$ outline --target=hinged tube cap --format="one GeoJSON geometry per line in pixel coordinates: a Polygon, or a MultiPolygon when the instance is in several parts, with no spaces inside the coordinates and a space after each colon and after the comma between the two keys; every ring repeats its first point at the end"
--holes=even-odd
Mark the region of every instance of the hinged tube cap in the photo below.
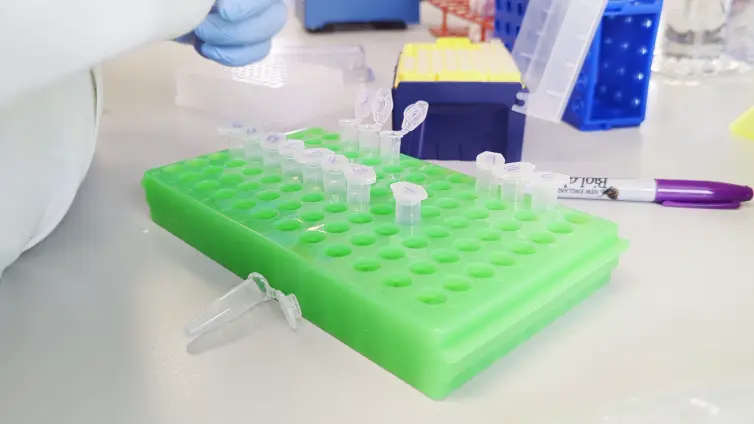
{"type": "Polygon", "coordinates": [[[300,140],[287,140],[279,146],[278,151],[281,157],[288,159],[294,159],[298,152],[305,149],[304,141],[300,140]]]}
{"type": "Polygon", "coordinates": [[[279,133],[267,133],[263,138],[261,144],[262,149],[268,152],[277,152],[280,146],[286,139],[285,134],[279,133]]]}

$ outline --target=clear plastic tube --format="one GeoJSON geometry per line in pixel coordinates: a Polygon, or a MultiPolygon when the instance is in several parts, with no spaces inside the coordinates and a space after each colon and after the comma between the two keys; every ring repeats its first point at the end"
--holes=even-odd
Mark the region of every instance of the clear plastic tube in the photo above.
{"type": "Polygon", "coordinates": [[[273,298],[274,294],[266,279],[259,274],[253,273],[246,280],[212,303],[201,313],[189,322],[184,330],[185,334],[190,337],[195,337],[223,326],[239,318],[258,304],[273,298]]]}
{"type": "Polygon", "coordinates": [[[258,273],[251,273],[246,280],[212,303],[201,313],[189,322],[183,330],[188,337],[194,338],[229,324],[239,318],[259,304],[273,299],[277,301],[279,307],[291,329],[296,330],[299,321],[302,317],[302,312],[296,296],[292,294],[286,295],[281,291],[272,289],[264,276],[258,273]]]}
{"type": "Polygon", "coordinates": [[[488,151],[478,155],[476,159],[476,192],[481,197],[486,197],[499,198],[500,188],[497,178],[493,174],[495,169],[501,168],[505,163],[505,159],[502,154],[488,151]]]}
{"type": "Polygon", "coordinates": [[[247,160],[257,160],[261,158],[261,141],[262,135],[259,129],[255,128],[246,128],[245,133],[239,136],[242,143],[243,155],[247,160]]]}
{"type": "Polygon", "coordinates": [[[355,119],[341,119],[339,123],[342,152],[346,153],[358,151],[358,128],[359,122],[355,119]]]}
{"type": "Polygon", "coordinates": [[[534,175],[532,179],[531,194],[531,209],[538,212],[550,212],[556,210],[558,203],[558,190],[569,182],[569,177],[565,175],[548,172],[542,172],[534,175]]]}
{"type": "Polygon", "coordinates": [[[280,157],[281,169],[284,176],[296,179],[301,177],[301,170],[296,158],[297,153],[305,149],[304,141],[300,140],[288,140],[281,145],[278,150],[280,157]]]}
{"type": "Polygon", "coordinates": [[[360,210],[366,209],[371,201],[370,184],[366,184],[355,182],[347,182],[347,203],[352,206],[360,210]]]}
{"type": "Polygon", "coordinates": [[[525,188],[525,181],[533,173],[535,168],[533,164],[525,162],[518,162],[504,165],[503,167],[497,168],[493,171],[494,175],[501,187],[501,199],[506,202],[514,204],[522,204],[524,200],[525,188]]]}
{"type": "Polygon", "coordinates": [[[341,155],[333,155],[323,159],[321,166],[323,174],[323,183],[325,192],[329,199],[335,201],[345,201],[346,189],[346,179],[343,170],[345,166],[349,163],[349,159],[345,156],[341,155]]]}
{"type": "Polygon", "coordinates": [[[524,188],[524,182],[520,174],[504,174],[501,179],[501,196],[502,200],[511,203],[519,203],[523,200],[524,188]]]}
{"type": "Polygon", "coordinates": [[[347,183],[347,203],[353,207],[363,210],[367,208],[371,200],[371,185],[376,182],[376,174],[373,168],[364,165],[356,164],[350,164],[344,168],[344,173],[347,183]]]}
{"type": "Polygon", "coordinates": [[[416,203],[400,203],[396,201],[396,208],[395,213],[397,225],[406,226],[412,226],[419,225],[421,221],[421,212],[422,208],[420,202],[416,203]]]}
{"type": "Polygon", "coordinates": [[[269,133],[261,140],[262,157],[263,165],[266,167],[274,167],[279,165],[280,161],[280,157],[278,150],[282,143],[286,141],[286,137],[285,134],[279,133],[269,133]]]}
{"type": "Polygon", "coordinates": [[[358,134],[359,152],[362,157],[375,157],[378,155],[380,142],[380,134],[381,125],[375,124],[363,124],[358,126],[358,134]]]}
{"type": "Polygon", "coordinates": [[[395,165],[400,163],[400,153],[402,138],[404,133],[400,131],[382,131],[379,133],[380,139],[380,156],[382,165],[395,165]]]}
{"type": "Polygon", "coordinates": [[[296,161],[302,166],[303,180],[304,184],[312,186],[321,186],[323,183],[321,163],[323,159],[335,155],[331,150],[324,148],[314,148],[312,149],[305,149],[298,152],[296,156],[296,161]]]}
{"type": "Polygon", "coordinates": [[[318,167],[308,166],[304,166],[303,171],[303,180],[306,185],[322,185],[323,183],[320,177],[321,173],[318,167]]]}
{"type": "Polygon", "coordinates": [[[325,193],[331,201],[345,201],[347,183],[344,174],[341,172],[326,172],[323,176],[325,193]]]}
{"type": "Polygon", "coordinates": [[[414,226],[420,224],[421,220],[421,216],[422,202],[428,198],[428,194],[424,188],[416,184],[405,182],[397,182],[390,186],[394,196],[396,204],[395,216],[397,225],[408,226],[414,226]]]}
{"type": "Polygon", "coordinates": [[[224,127],[219,127],[216,132],[222,137],[226,139],[227,147],[230,154],[235,157],[244,156],[244,146],[242,141],[247,129],[241,122],[233,122],[230,126],[224,127]]]}

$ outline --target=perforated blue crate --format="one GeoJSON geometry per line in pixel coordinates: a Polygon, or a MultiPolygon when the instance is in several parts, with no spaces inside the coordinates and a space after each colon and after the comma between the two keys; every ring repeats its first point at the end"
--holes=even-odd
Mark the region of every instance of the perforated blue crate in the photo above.
{"type": "Polygon", "coordinates": [[[380,23],[395,22],[407,24],[414,24],[419,22],[419,0],[296,0],[296,15],[307,30],[314,31],[325,29],[329,25],[349,23],[380,23]]]}
{"type": "Polygon", "coordinates": [[[529,0],[496,0],[495,36],[500,39],[511,52],[520,30],[520,26],[527,8],[529,0]]]}
{"type": "MultiPolygon", "coordinates": [[[[663,0],[610,0],[570,98],[563,120],[583,131],[605,130],[615,128],[639,126],[645,120],[648,89],[651,72],[651,66],[663,0]]],[[[529,0],[497,0],[496,35],[512,50],[529,0]]]]}

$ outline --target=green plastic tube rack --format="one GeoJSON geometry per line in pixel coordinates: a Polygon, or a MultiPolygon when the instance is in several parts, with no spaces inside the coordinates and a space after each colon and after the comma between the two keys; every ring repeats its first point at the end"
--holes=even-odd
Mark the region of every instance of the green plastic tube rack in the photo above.
{"type": "MultiPolygon", "coordinates": [[[[403,155],[399,165],[380,166],[379,159],[350,155],[353,160],[375,167],[379,181],[372,187],[369,210],[353,211],[346,204],[329,201],[319,187],[306,187],[299,181],[284,178],[279,169],[265,169],[260,162],[247,162],[240,153],[221,151],[147,171],[142,181],[153,221],[241,277],[255,271],[264,274],[274,288],[296,295],[306,319],[435,400],[443,398],[595,291],[607,282],[628,242],[618,237],[616,223],[563,207],[546,216],[493,199],[478,198],[474,178],[403,155]],[[395,225],[394,202],[389,184],[404,180],[424,186],[430,196],[423,204],[421,225],[410,228],[395,225]]],[[[314,128],[289,136],[305,140],[307,146],[322,146],[339,151],[338,135],[314,128]]]]}

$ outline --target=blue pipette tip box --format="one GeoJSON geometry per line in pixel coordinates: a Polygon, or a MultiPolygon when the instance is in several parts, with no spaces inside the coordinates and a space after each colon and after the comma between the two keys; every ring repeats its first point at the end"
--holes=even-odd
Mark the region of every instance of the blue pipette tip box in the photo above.
{"type": "Polygon", "coordinates": [[[428,160],[454,160],[473,161],[479,153],[486,151],[502,152],[508,162],[517,162],[521,160],[526,116],[510,110],[517,102],[516,95],[523,90],[520,83],[491,82],[401,82],[393,91],[394,106],[393,117],[393,128],[399,131],[404,109],[418,100],[427,101],[430,106],[427,118],[423,125],[404,137],[401,147],[402,154],[428,160]]]}

